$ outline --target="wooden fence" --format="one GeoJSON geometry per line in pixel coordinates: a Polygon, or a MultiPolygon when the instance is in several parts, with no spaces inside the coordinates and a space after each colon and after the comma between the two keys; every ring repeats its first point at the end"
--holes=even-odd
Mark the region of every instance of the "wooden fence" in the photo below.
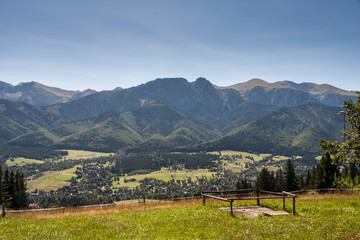
{"type": "Polygon", "coordinates": [[[265,199],[283,199],[283,208],[285,211],[285,202],[286,198],[292,198],[293,208],[293,214],[296,215],[295,206],[295,199],[297,196],[295,194],[283,191],[284,192],[272,192],[263,190],[245,189],[238,190],[234,190],[214,191],[203,191],[201,194],[203,198],[203,206],[206,202],[206,198],[211,198],[223,201],[230,202],[230,207],[231,215],[233,215],[233,202],[240,200],[257,200],[257,205],[260,206],[260,200],[265,199]]]}

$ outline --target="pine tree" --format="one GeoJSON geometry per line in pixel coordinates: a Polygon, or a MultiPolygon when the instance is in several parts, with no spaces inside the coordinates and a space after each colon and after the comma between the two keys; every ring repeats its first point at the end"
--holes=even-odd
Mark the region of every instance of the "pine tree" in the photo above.
{"type": "Polygon", "coordinates": [[[239,179],[236,184],[236,189],[238,190],[243,188],[240,187],[242,187],[239,179]]]}
{"type": "Polygon", "coordinates": [[[300,189],[304,189],[305,187],[305,183],[304,176],[300,176],[302,177],[299,177],[299,182],[300,180],[299,186],[300,184],[300,189]]]}
{"type": "Polygon", "coordinates": [[[307,189],[311,189],[312,187],[312,174],[310,170],[308,170],[306,175],[305,178],[304,186],[303,188],[307,189]]]}
{"type": "Polygon", "coordinates": [[[12,209],[14,202],[13,204],[14,199],[15,189],[15,176],[13,171],[10,171],[9,178],[8,188],[7,189],[10,200],[9,198],[9,204],[12,209]]]}
{"type": "Polygon", "coordinates": [[[260,190],[263,190],[274,191],[275,184],[275,180],[273,172],[269,172],[267,168],[263,168],[257,177],[256,182],[256,188],[260,190]]]}
{"type": "Polygon", "coordinates": [[[20,173],[16,172],[14,178],[14,192],[12,197],[12,201],[11,208],[15,209],[19,209],[19,203],[20,199],[19,199],[20,197],[18,193],[19,191],[20,185],[19,174],[20,173]]]}
{"type": "Polygon", "coordinates": [[[284,189],[284,180],[282,170],[281,168],[276,171],[275,180],[275,191],[283,191],[284,189]]]}
{"type": "Polygon", "coordinates": [[[242,179],[237,181],[236,188],[237,189],[248,189],[252,188],[251,183],[247,181],[248,180],[244,177],[242,177],[242,179]]]}
{"type": "Polygon", "coordinates": [[[19,204],[20,208],[27,208],[28,206],[29,198],[28,200],[27,187],[25,180],[24,174],[20,174],[20,180],[21,178],[20,185],[20,193],[21,199],[19,204]]]}
{"type": "Polygon", "coordinates": [[[241,185],[242,189],[251,189],[252,187],[251,183],[247,181],[247,180],[244,176],[241,180],[241,185]]]}
{"type": "Polygon", "coordinates": [[[293,163],[289,158],[286,165],[286,166],[284,170],[285,190],[288,191],[292,191],[297,190],[299,189],[298,180],[295,171],[293,163]]]}
{"type": "Polygon", "coordinates": [[[15,177],[15,190],[13,196],[12,207],[13,209],[17,209],[26,208],[27,206],[28,198],[27,200],[26,187],[24,180],[24,176],[17,171],[16,170],[15,177]]]}
{"type": "Polygon", "coordinates": [[[2,167],[0,164],[0,204],[5,201],[6,207],[15,209],[19,209],[26,208],[28,203],[28,196],[26,192],[26,184],[24,179],[24,175],[16,171],[16,173],[10,171],[6,168],[3,175],[2,167]]]}
{"type": "Polygon", "coordinates": [[[338,167],[332,160],[329,153],[325,153],[325,155],[321,158],[320,163],[316,166],[314,174],[315,180],[314,179],[315,184],[315,188],[326,188],[333,187],[335,186],[335,182],[336,176],[340,175],[339,174],[339,170],[338,167]]]}
{"type": "Polygon", "coordinates": [[[10,207],[10,202],[9,204],[10,199],[9,194],[9,184],[10,180],[9,171],[6,167],[3,178],[3,194],[4,202],[5,202],[7,207],[10,207]]]}

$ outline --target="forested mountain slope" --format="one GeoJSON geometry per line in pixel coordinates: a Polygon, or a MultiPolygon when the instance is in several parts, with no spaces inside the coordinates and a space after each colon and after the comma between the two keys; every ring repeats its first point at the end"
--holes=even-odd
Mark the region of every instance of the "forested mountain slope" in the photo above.
{"type": "MultiPolygon", "coordinates": [[[[156,80],[127,89],[118,88],[113,90],[94,93],[73,101],[49,106],[36,107],[23,103],[16,103],[5,100],[0,100],[0,119],[1,123],[0,142],[18,146],[85,149],[101,151],[115,151],[121,149],[129,151],[168,151],[181,148],[185,149],[196,145],[198,150],[210,150],[229,149],[249,151],[285,153],[318,152],[318,141],[320,137],[330,139],[338,138],[343,126],[341,117],[335,115],[340,109],[332,106],[338,106],[342,100],[354,97],[355,93],[346,91],[327,85],[308,83],[297,84],[289,81],[270,83],[257,79],[228,87],[216,87],[204,78],[199,78],[192,83],[183,78],[165,78],[156,80]]],[[[6,84],[2,82],[3,88],[7,88],[6,84]]]]}
{"type": "Polygon", "coordinates": [[[341,132],[343,125],[343,117],[338,115],[340,108],[326,106],[318,104],[310,103],[309,104],[288,108],[283,108],[273,112],[263,118],[249,122],[240,126],[221,138],[199,146],[198,149],[205,149],[209,151],[229,149],[244,151],[251,151],[290,155],[302,154],[307,153],[312,154],[321,152],[318,144],[319,138],[323,138],[331,140],[341,140],[341,132]]]}

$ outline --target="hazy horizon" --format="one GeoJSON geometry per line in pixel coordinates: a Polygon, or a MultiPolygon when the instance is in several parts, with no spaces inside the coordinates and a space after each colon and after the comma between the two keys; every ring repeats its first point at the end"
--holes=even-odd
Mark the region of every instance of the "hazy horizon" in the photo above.
{"type": "Polygon", "coordinates": [[[309,82],[320,84],[326,83],[345,90],[360,90],[360,69],[357,65],[360,61],[360,0],[341,1],[335,0],[280,0],[276,1],[258,0],[229,0],[225,1],[205,0],[194,1],[186,0],[181,1],[151,0],[118,1],[110,0],[105,2],[81,0],[77,1],[13,0],[15,1],[0,1],[0,80],[15,85],[21,82],[35,81],[45,85],[74,90],[110,90],[117,87],[128,88],[159,78],[182,77],[194,82],[201,75],[217,86],[227,86],[247,81],[254,78],[259,78],[271,83],[286,80],[292,81],[296,83],[309,82]]]}

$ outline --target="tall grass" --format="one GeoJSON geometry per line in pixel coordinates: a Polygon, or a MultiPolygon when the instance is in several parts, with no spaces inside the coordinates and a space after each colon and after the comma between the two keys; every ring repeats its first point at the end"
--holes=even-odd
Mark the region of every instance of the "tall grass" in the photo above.
{"type": "MultiPolygon", "coordinates": [[[[200,199],[190,199],[192,200],[170,201],[146,200],[146,204],[139,200],[128,202],[130,201],[122,201],[117,204],[99,205],[90,206],[72,207],[64,207],[44,209],[40,209],[17,211],[8,211],[7,216],[9,218],[34,219],[48,219],[61,218],[70,216],[89,215],[96,215],[111,214],[125,212],[129,212],[146,211],[158,209],[178,208],[188,206],[199,205],[203,201],[200,199]]],[[[209,202],[214,204],[214,201],[209,202]]]]}

